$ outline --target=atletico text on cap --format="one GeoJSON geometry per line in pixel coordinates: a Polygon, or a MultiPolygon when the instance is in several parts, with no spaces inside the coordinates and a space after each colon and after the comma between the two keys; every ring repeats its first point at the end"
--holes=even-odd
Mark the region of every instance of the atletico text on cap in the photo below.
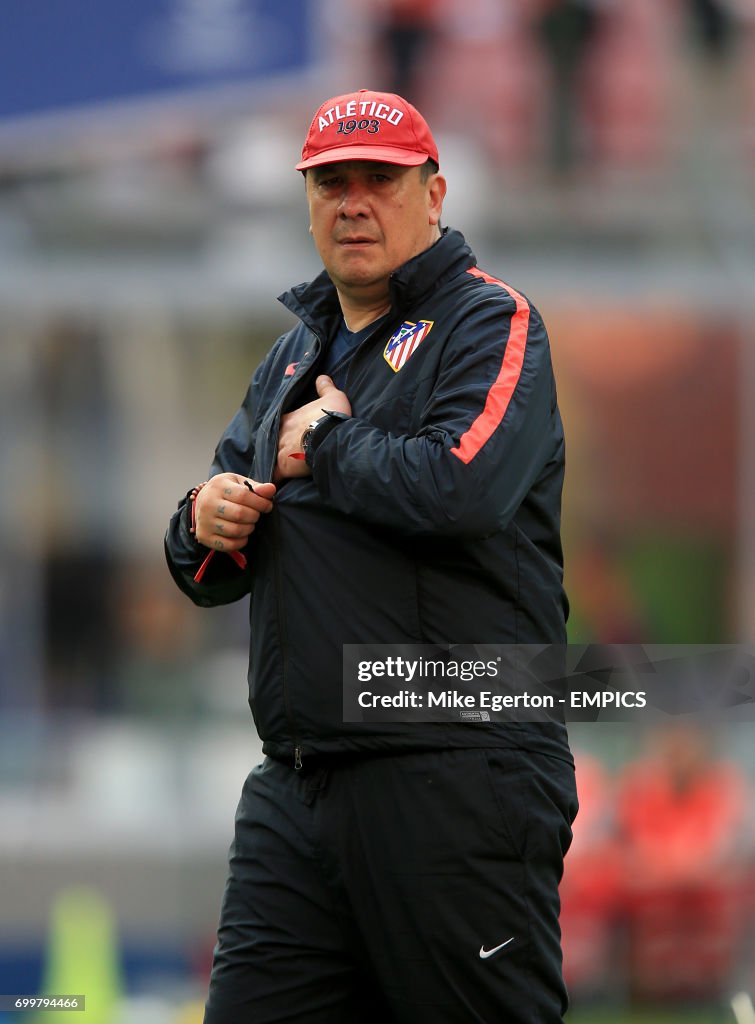
{"type": "Polygon", "coordinates": [[[437,147],[427,122],[413,105],[396,94],[376,92],[364,89],[329,99],[320,106],[311,123],[302,151],[302,159],[296,166],[297,171],[324,164],[347,160],[365,160],[409,166],[418,166],[430,159],[439,164],[437,147]]]}

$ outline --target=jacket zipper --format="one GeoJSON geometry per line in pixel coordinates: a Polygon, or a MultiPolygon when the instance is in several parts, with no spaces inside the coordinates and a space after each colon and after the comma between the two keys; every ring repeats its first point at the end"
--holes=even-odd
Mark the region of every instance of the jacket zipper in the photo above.
{"type": "MultiPolygon", "coordinates": [[[[302,753],[287,680],[288,676],[288,657],[286,625],[283,612],[282,587],[279,558],[279,531],[277,519],[273,515],[274,547],[273,555],[275,560],[276,582],[276,591],[279,632],[281,644],[282,668],[282,688],[285,713],[294,747],[293,754],[294,769],[298,771],[303,768],[302,753]]],[[[286,399],[290,399],[292,391],[297,390],[319,355],[322,343],[315,334],[314,354],[309,366],[296,383],[296,387],[288,391],[286,399]]],[[[282,411],[282,405],[276,415],[273,432],[276,442],[274,457],[267,476],[268,480],[272,482],[277,457],[277,439],[282,411]]]]}
{"type": "Polygon", "coordinates": [[[302,767],[302,754],[287,680],[288,674],[288,660],[287,631],[283,613],[282,588],[282,583],[278,553],[279,549],[279,532],[277,520],[273,518],[274,540],[274,554],[276,577],[276,596],[278,612],[278,624],[281,648],[282,670],[282,689],[285,713],[294,747],[294,768],[299,771],[302,767]]]}

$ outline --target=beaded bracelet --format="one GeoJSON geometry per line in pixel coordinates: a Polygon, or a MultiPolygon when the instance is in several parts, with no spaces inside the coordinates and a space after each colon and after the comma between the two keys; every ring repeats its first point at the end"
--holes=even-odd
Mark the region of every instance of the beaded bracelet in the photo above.
{"type": "MultiPolygon", "coordinates": [[[[189,531],[192,536],[196,536],[196,508],[195,504],[198,494],[209,481],[205,481],[192,489],[189,496],[190,508],[190,522],[189,531]]],[[[211,548],[193,578],[195,583],[200,583],[211,560],[217,552],[211,548]]],[[[247,565],[247,558],[239,551],[224,552],[228,554],[241,569],[245,569],[247,565]]]]}
{"type": "Polygon", "coordinates": [[[196,535],[196,515],[195,502],[197,497],[200,492],[209,481],[205,481],[193,488],[189,495],[190,509],[190,524],[189,531],[191,535],[196,535]]]}

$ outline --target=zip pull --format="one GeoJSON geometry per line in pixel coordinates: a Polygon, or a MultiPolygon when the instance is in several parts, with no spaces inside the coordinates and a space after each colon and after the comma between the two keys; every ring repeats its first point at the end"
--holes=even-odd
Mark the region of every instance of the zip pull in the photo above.
{"type": "Polygon", "coordinates": [[[303,766],[301,754],[301,748],[297,745],[294,750],[294,767],[296,771],[301,770],[303,766]]]}

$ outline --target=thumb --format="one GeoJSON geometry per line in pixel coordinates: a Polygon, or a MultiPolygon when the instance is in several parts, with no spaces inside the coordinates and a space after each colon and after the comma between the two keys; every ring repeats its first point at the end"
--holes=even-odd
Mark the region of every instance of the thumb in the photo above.
{"type": "Polygon", "coordinates": [[[316,378],[315,384],[318,396],[323,397],[332,390],[338,390],[330,377],[326,375],[321,375],[316,378]]]}

